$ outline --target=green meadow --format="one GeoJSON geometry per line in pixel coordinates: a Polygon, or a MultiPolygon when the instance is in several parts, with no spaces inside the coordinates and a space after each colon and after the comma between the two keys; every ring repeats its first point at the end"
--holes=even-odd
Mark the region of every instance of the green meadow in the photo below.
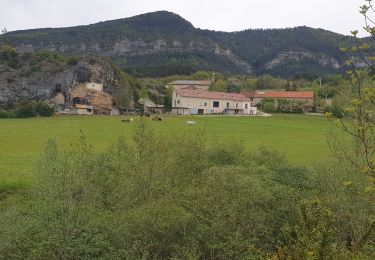
{"type": "MultiPolygon", "coordinates": [[[[330,156],[327,141],[333,128],[331,123],[324,117],[300,115],[275,115],[271,117],[232,117],[228,116],[164,117],[162,122],[158,122],[147,119],[158,134],[172,138],[175,134],[203,133],[212,145],[219,145],[224,142],[242,142],[249,150],[254,150],[261,146],[267,147],[283,153],[292,164],[303,165],[310,165],[319,160],[323,160],[330,156]],[[193,120],[197,122],[197,126],[188,126],[184,123],[188,120],[193,120]],[[195,131],[200,128],[203,131],[195,131]]],[[[0,183],[19,182],[26,183],[32,181],[35,173],[34,168],[46,142],[51,138],[56,139],[60,147],[65,148],[77,141],[82,132],[86,137],[89,143],[98,151],[105,149],[120,136],[131,138],[134,123],[121,123],[122,117],[98,116],[57,116],[49,118],[14,119],[0,119],[0,183]]]]}

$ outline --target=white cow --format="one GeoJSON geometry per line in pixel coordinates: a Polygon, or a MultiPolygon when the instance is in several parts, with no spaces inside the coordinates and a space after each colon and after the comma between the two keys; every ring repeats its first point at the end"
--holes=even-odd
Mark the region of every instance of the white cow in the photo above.
{"type": "Polygon", "coordinates": [[[194,121],[186,121],[186,125],[192,126],[198,124],[194,121]]]}

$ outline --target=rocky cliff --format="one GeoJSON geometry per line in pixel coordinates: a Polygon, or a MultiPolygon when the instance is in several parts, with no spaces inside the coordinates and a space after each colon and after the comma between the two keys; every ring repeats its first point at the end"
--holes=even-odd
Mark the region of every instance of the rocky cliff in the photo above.
{"type": "Polygon", "coordinates": [[[86,82],[94,82],[103,84],[104,91],[112,95],[117,89],[126,88],[131,87],[119,79],[119,76],[112,63],[105,59],[92,57],[85,57],[70,59],[57,55],[46,52],[36,54],[28,53],[19,53],[7,50],[8,51],[1,50],[0,44],[0,102],[11,102],[28,99],[45,100],[50,100],[62,106],[68,105],[70,92],[74,87],[86,82]]]}

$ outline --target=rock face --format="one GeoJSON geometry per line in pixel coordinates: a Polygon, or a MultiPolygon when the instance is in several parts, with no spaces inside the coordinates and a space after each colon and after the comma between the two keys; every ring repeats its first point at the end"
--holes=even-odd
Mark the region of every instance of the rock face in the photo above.
{"type": "Polygon", "coordinates": [[[324,66],[328,66],[332,68],[337,70],[341,68],[341,65],[338,60],[333,57],[322,55],[315,54],[311,52],[306,52],[308,51],[302,52],[291,51],[287,52],[279,53],[276,58],[273,59],[267,63],[266,62],[265,68],[269,70],[276,68],[274,67],[285,65],[286,63],[295,61],[296,62],[301,62],[304,60],[311,60],[317,62],[321,65],[324,66]]]}
{"type": "Polygon", "coordinates": [[[69,94],[74,87],[86,82],[94,82],[103,84],[105,93],[91,96],[95,100],[102,96],[106,101],[101,105],[102,101],[98,101],[98,106],[107,110],[111,92],[118,87],[118,82],[113,67],[109,62],[99,59],[82,59],[78,61],[74,65],[70,65],[63,61],[42,58],[34,54],[14,54],[10,63],[8,59],[0,59],[0,102],[10,102],[28,99],[45,100],[51,100],[57,107],[61,108],[69,106],[69,94]]]}
{"type": "Polygon", "coordinates": [[[112,110],[112,106],[113,102],[111,95],[107,93],[98,91],[91,89],[89,89],[85,86],[81,85],[73,88],[70,95],[74,107],[74,104],[85,104],[90,105],[94,107],[94,113],[97,114],[110,114],[112,110]]]}

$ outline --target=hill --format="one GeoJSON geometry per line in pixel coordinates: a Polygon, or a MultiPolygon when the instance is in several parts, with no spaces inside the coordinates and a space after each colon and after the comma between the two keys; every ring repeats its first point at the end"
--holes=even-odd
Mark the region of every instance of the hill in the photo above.
{"type": "Polygon", "coordinates": [[[345,64],[346,56],[339,51],[339,47],[351,45],[352,38],[324,30],[305,27],[282,29],[258,30],[248,30],[237,32],[221,32],[205,30],[195,28],[192,24],[176,14],[164,11],[159,11],[122,19],[97,23],[85,26],[80,26],[65,28],[51,28],[27,30],[10,32],[0,37],[0,41],[6,41],[21,51],[34,51],[47,50],[68,55],[87,54],[93,54],[109,57],[129,73],[138,76],[165,76],[175,74],[189,74],[197,70],[211,70],[241,74],[268,74],[287,77],[304,74],[317,75],[341,72],[345,70],[345,64]]]}

